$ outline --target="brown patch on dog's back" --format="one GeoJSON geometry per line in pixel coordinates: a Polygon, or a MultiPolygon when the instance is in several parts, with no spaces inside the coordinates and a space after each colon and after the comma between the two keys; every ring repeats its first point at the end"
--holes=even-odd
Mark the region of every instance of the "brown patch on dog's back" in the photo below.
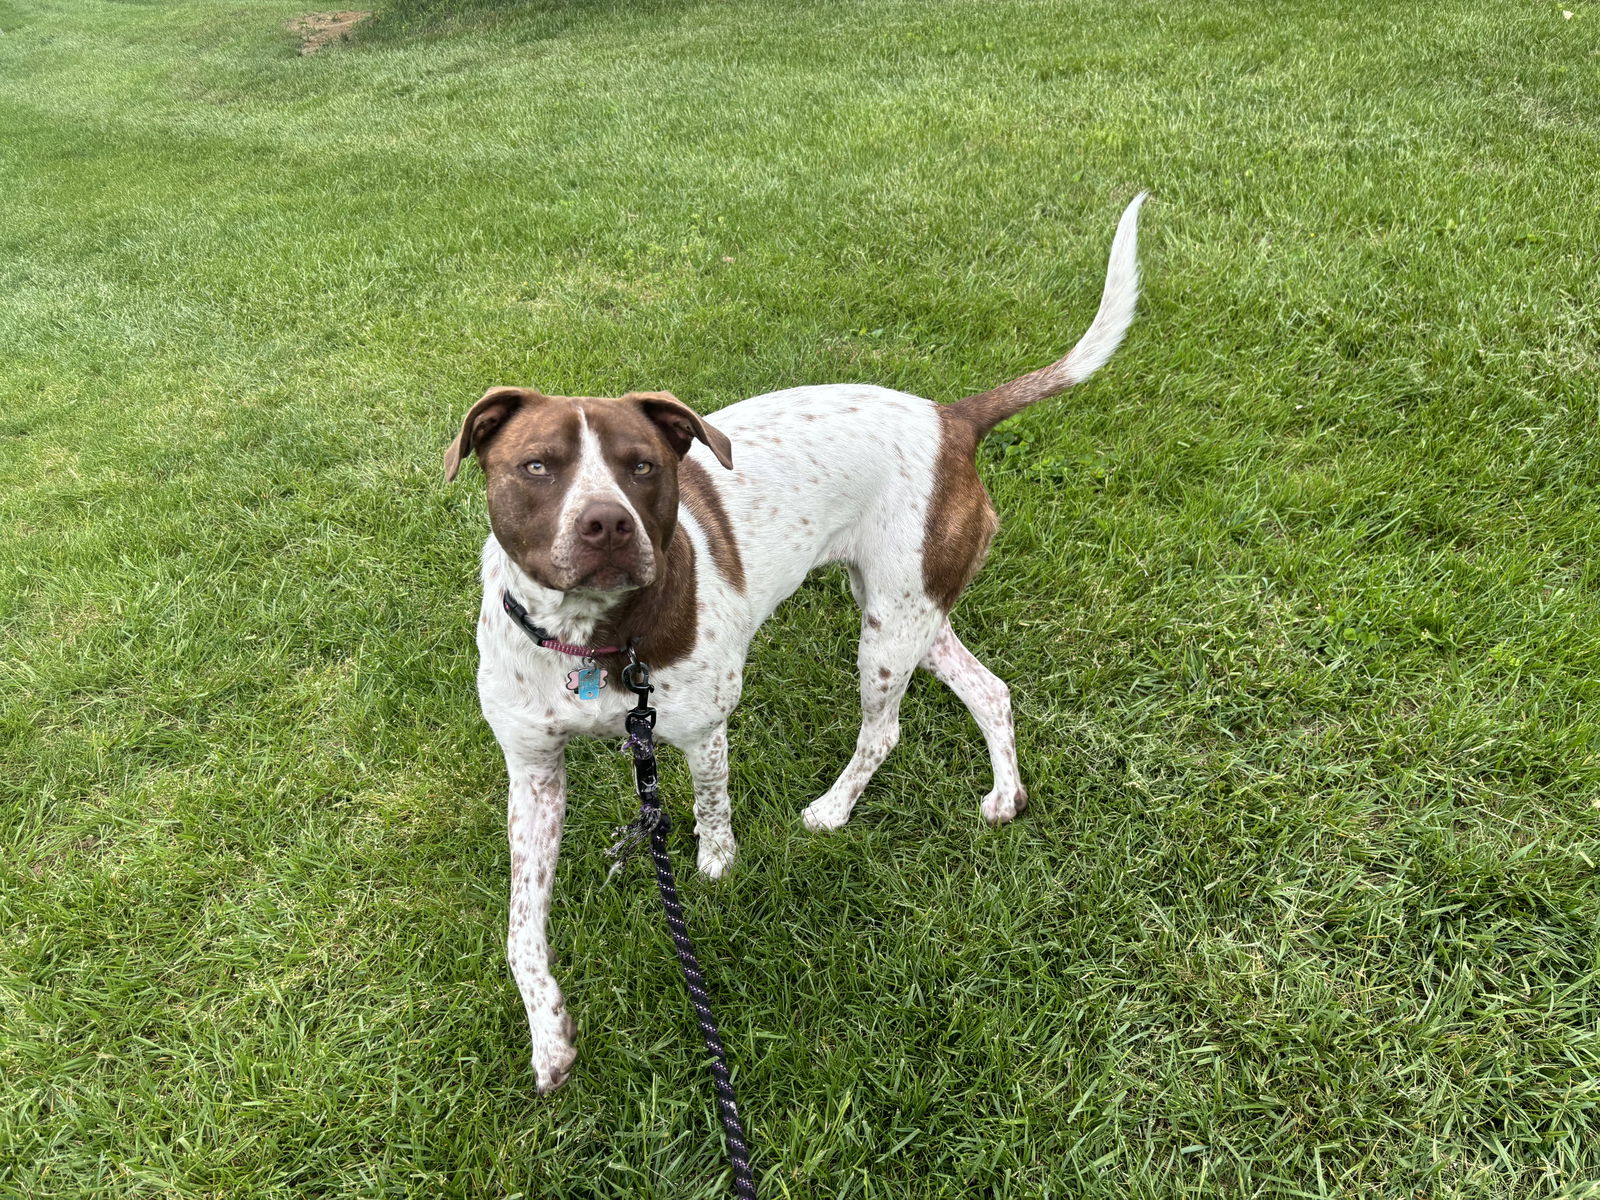
{"type": "Polygon", "coordinates": [[[940,446],[933,472],[933,488],[924,530],[923,555],[923,581],[926,594],[948,613],[982,565],[999,524],[990,498],[977,473],[974,454],[982,433],[963,411],[950,407],[937,409],[940,422],[940,446]]]}
{"type": "Polygon", "coordinates": [[[740,552],[730,520],[708,472],[696,460],[685,458],[679,465],[679,500],[689,511],[705,534],[713,561],[718,571],[733,589],[742,594],[745,588],[745,574],[740,552]]]}

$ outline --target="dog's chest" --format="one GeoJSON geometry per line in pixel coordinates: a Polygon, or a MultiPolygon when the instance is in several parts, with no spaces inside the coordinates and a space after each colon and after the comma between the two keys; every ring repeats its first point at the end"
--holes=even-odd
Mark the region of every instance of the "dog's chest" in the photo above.
{"type": "MultiPolygon", "coordinates": [[[[624,735],[624,717],[636,700],[615,671],[606,668],[603,684],[592,699],[570,688],[573,674],[583,666],[582,660],[535,647],[514,625],[493,619],[498,614],[486,609],[486,623],[479,627],[479,691],[485,717],[498,733],[532,745],[546,745],[576,737],[619,738],[624,735]]],[[[736,702],[740,686],[740,664],[731,646],[722,652],[708,646],[691,659],[654,671],[652,705],[658,709],[658,733],[662,740],[675,743],[720,721],[736,702]]]]}

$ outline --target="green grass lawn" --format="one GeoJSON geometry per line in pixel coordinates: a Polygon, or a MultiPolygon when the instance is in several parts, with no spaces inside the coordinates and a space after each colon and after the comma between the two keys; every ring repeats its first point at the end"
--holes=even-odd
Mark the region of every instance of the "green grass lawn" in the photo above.
{"type": "MultiPolygon", "coordinates": [[[[1204,0],[767,0],[490,6],[444,21],[439,3],[383,12],[349,43],[299,58],[285,0],[0,0],[0,1197],[717,1197],[727,1186],[700,1053],[646,871],[600,892],[609,830],[631,810],[626,759],[600,743],[578,746],[552,933],[583,1056],[562,1093],[535,1096],[520,1005],[502,956],[507,883],[502,762],[476,710],[472,632],[483,503],[475,484],[444,486],[439,456],[467,404],[497,382],[590,394],[665,387],[704,410],[793,383],[865,380],[952,400],[1060,356],[1093,314],[1115,216],[1145,186],[1145,302],[1126,346],[1095,382],[1005,425],[982,456],[1005,526],[955,625],[1014,691],[1030,811],[999,832],[978,820],[988,763],[956,698],[923,676],[906,701],[905,737],[841,834],[808,836],[797,816],[842,767],[854,739],[853,612],[841,576],[822,572],[761,633],[732,729],[739,866],[725,883],[684,888],[733,1059],[766,1197],[1523,1197],[1600,1194],[1600,469],[1597,452],[1600,8],[1505,2],[1217,5],[1204,0]]],[[[664,782],[681,813],[687,778],[671,757],[664,782]]]]}

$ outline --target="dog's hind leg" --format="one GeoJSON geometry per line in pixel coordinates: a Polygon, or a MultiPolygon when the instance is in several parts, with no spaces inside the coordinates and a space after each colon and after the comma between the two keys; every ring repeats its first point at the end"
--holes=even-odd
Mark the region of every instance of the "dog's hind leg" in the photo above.
{"type": "Polygon", "coordinates": [[[975,658],[956,636],[946,618],[920,664],[948,686],[969,709],[986,742],[992,761],[993,787],[981,804],[982,816],[991,824],[1002,824],[1014,818],[1027,805],[1027,795],[1020,781],[1009,691],[1006,684],[975,658]]]}
{"type": "Polygon", "coordinates": [[[802,814],[803,823],[812,830],[836,829],[844,825],[874,772],[899,740],[899,707],[912,673],[930,647],[945,615],[941,609],[918,590],[894,590],[890,587],[877,587],[852,567],[851,588],[863,606],[860,648],[858,654],[862,724],[852,759],[827,793],[810,804],[802,814]]]}

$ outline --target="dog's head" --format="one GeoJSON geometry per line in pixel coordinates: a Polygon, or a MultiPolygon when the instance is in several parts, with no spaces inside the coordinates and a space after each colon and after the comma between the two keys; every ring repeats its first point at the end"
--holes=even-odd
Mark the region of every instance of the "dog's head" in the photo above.
{"type": "Polygon", "coordinates": [[[729,440],[669,393],[630,393],[617,399],[546,396],[530,388],[492,388],[466,414],[458,435],[445,452],[445,478],[454,480],[462,460],[476,453],[486,476],[489,519],[496,539],[519,568],[539,585],[556,590],[612,591],[647,586],[655,581],[676,527],[679,498],[676,468],[696,438],[706,444],[724,467],[732,468],[729,440]]]}

